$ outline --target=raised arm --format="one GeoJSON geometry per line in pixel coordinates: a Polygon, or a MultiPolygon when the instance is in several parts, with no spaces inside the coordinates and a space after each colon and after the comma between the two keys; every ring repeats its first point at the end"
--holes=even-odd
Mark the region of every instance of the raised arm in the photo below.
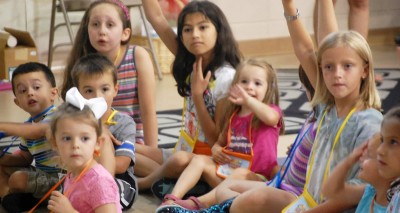
{"type": "Polygon", "coordinates": [[[338,27],[334,8],[333,1],[321,0],[317,0],[318,2],[318,23],[317,32],[317,44],[320,44],[323,39],[330,33],[338,31],[338,27]]]}
{"type": "Polygon", "coordinates": [[[169,50],[175,55],[177,54],[177,48],[178,42],[177,44],[176,38],[177,36],[173,30],[169,25],[168,22],[163,14],[160,6],[158,2],[158,0],[142,0],[143,5],[146,17],[162,40],[169,50]]]}
{"type": "MultiPolygon", "coordinates": [[[[286,18],[287,24],[295,54],[306,73],[309,80],[314,88],[316,87],[317,75],[318,68],[316,56],[313,42],[310,36],[302,22],[298,16],[297,19],[291,20],[288,18],[286,18]]],[[[295,16],[297,13],[297,9],[294,4],[293,0],[282,0],[284,11],[285,16],[295,16]]]]}
{"type": "Polygon", "coordinates": [[[278,125],[281,120],[281,116],[278,111],[275,110],[275,109],[268,105],[247,94],[247,93],[241,86],[237,85],[234,85],[231,87],[229,99],[232,103],[240,105],[243,107],[245,107],[254,113],[255,116],[262,121],[265,125],[272,126],[274,127],[278,125]]]}

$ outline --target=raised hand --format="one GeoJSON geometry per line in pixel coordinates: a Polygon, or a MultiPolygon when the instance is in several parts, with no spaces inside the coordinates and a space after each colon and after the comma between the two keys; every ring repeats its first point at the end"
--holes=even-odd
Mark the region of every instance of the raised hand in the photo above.
{"type": "Polygon", "coordinates": [[[229,100],[233,103],[239,105],[245,105],[247,102],[249,98],[252,98],[248,94],[243,88],[236,84],[231,87],[230,92],[229,100]]]}
{"type": "Polygon", "coordinates": [[[191,89],[192,95],[202,95],[207,88],[211,77],[211,73],[209,70],[204,78],[203,76],[202,63],[202,59],[200,56],[193,65],[193,69],[191,79],[191,89]]]}

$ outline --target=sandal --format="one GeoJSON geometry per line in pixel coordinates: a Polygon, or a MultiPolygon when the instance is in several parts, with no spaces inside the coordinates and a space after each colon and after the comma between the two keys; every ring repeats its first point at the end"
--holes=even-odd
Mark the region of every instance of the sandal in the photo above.
{"type": "Polygon", "coordinates": [[[185,200],[181,200],[179,199],[174,201],[174,203],[186,209],[191,210],[200,210],[204,208],[206,208],[205,207],[197,197],[192,196],[185,200]],[[188,203],[188,201],[191,201],[192,203],[188,203]],[[192,202],[193,203],[195,204],[193,206],[192,202]]]}
{"type": "Polygon", "coordinates": [[[175,203],[177,202],[175,201],[181,200],[179,198],[171,194],[166,194],[164,197],[163,201],[162,202],[161,206],[169,205],[173,205],[175,203]],[[172,200],[172,203],[171,202],[172,200]]]}

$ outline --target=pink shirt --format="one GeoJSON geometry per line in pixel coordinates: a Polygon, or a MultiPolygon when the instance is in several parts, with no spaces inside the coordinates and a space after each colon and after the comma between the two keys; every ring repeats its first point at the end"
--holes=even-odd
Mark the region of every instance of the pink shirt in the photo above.
{"type": "MultiPolygon", "coordinates": [[[[96,208],[106,204],[114,203],[116,207],[115,212],[122,212],[120,204],[119,194],[119,190],[114,179],[108,171],[104,167],[99,164],[97,164],[83,175],[80,180],[73,185],[71,190],[68,196],[67,196],[75,210],[79,212],[86,212],[84,213],[94,212],[96,208]]],[[[64,192],[67,191],[75,179],[71,179],[69,174],[64,183],[64,192]]]]}
{"type": "MultiPolygon", "coordinates": [[[[260,122],[258,128],[252,127],[252,141],[253,155],[254,153],[252,164],[250,170],[258,174],[260,174],[266,177],[269,177],[272,170],[277,164],[277,146],[279,137],[279,133],[281,126],[281,120],[278,125],[279,126],[274,127],[268,126],[260,122]]],[[[251,113],[250,115],[242,117],[235,115],[232,120],[231,129],[233,135],[238,139],[244,141],[243,137],[244,138],[248,138],[248,128],[252,118],[251,113]]],[[[282,113],[279,107],[274,105],[268,105],[279,113],[282,120],[282,113]]],[[[243,147],[245,145],[240,145],[243,147]]],[[[243,151],[237,150],[241,152],[243,151]]]]}

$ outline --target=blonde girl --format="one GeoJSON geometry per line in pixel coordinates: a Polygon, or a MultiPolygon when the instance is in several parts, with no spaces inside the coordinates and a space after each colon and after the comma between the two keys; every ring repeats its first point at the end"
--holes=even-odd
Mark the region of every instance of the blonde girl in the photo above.
{"type": "Polygon", "coordinates": [[[143,162],[155,162],[162,166],[139,180],[139,189],[149,188],[151,184],[162,177],[178,177],[195,154],[202,154],[211,155],[211,148],[217,140],[220,130],[220,122],[223,110],[223,105],[235,72],[235,68],[241,60],[241,55],[227,20],[218,6],[208,1],[192,1],[184,7],[179,16],[177,34],[171,28],[163,15],[157,0],[146,0],[143,4],[147,18],[170,51],[176,56],[172,68],[172,72],[176,81],[178,92],[184,99],[185,104],[184,111],[184,130],[195,143],[193,153],[182,151],[176,152],[173,156],[165,150],[143,150],[141,145],[137,147],[137,159],[139,160],[141,154],[146,160],[143,162]]]}
{"type": "Polygon", "coordinates": [[[67,62],[66,68],[64,74],[64,80],[61,91],[62,98],[65,99],[65,94],[73,85],[73,80],[71,77],[71,71],[76,61],[80,58],[90,53],[98,53],[105,56],[117,67],[118,87],[118,93],[113,102],[113,107],[117,110],[131,116],[137,125],[136,128],[136,142],[153,147],[157,147],[158,138],[157,123],[155,105],[155,80],[153,66],[150,56],[144,48],[134,45],[129,44],[131,33],[131,22],[128,8],[119,0],[99,0],[92,3],[86,11],[83,17],[75,39],[73,47],[67,62]]]}
{"type": "MultiPolygon", "coordinates": [[[[372,54],[367,42],[359,33],[352,31],[338,32],[337,25],[332,2],[322,0],[318,1],[319,15],[318,38],[324,40],[318,41],[320,45],[316,56],[311,38],[299,19],[299,14],[292,0],[282,0],[289,30],[296,55],[315,89],[315,95],[311,102],[313,106],[318,108],[316,112],[318,128],[317,134],[310,157],[304,193],[308,193],[316,204],[322,204],[315,208],[315,212],[322,211],[330,207],[340,211],[351,207],[350,203],[326,201],[325,197],[321,195],[321,189],[327,177],[338,163],[352,152],[354,148],[366,141],[379,131],[382,118],[380,111],[380,101],[375,84],[372,54]]],[[[359,184],[356,174],[359,170],[359,165],[355,165],[350,169],[345,184],[359,184]]]]}
{"type": "Polygon", "coordinates": [[[277,147],[280,130],[282,126],[282,113],[279,107],[279,91],[278,91],[276,74],[272,66],[265,61],[256,59],[249,59],[239,65],[231,87],[229,99],[230,103],[227,109],[223,130],[212,149],[212,157],[201,155],[196,155],[191,161],[179,178],[171,194],[166,195],[164,199],[164,205],[176,202],[187,209],[198,210],[203,206],[197,198],[191,196],[187,202],[180,201],[187,192],[202,178],[213,187],[217,186],[223,179],[220,173],[216,172],[219,165],[229,164],[233,161],[233,156],[224,151],[227,150],[237,153],[248,154],[252,154],[251,167],[240,168],[242,171],[235,173],[236,168],[232,173],[233,178],[255,180],[262,181],[267,179],[271,179],[271,173],[277,164],[277,147]]]}
{"type": "Polygon", "coordinates": [[[94,155],[99,152],[101,145],[105,140],[101,136],[102,132],[101,121],[99,119],[107,109],[107,104],[103,98],[93,99],[88,102],[77,99],[73,94],[67,92],[66,97],[67,102],[60,106],[53,119],[51,125],[51,133],[53,146],[55,146],[60,156],[61,162],[67,169],[67,173],[64,180],[63,192],[55,191],[52,192],[48,204],[48,209],[56,213],[59,212],[122,212],[119,202],[119,197],[118,188],[114,179],[108,171],[94,160],[94,155]]]}
{"type": "Polygon", "coordinates": [[[398,106],[388,111],[385,115],[384,119],[382,123],[381,132],[381,143],[377,150],[378,154],[378,159],[379,163],[378,168],[379,174],[386,178],[396,179],[391,184],[389,189],[387,193],[387,198],[390,202],[387,208],[387,213],[396,213],[400,211],[400,171],[399,167],[400,163],[400,132],[399,134],[400,126],[400,107],[398,106]]]}

